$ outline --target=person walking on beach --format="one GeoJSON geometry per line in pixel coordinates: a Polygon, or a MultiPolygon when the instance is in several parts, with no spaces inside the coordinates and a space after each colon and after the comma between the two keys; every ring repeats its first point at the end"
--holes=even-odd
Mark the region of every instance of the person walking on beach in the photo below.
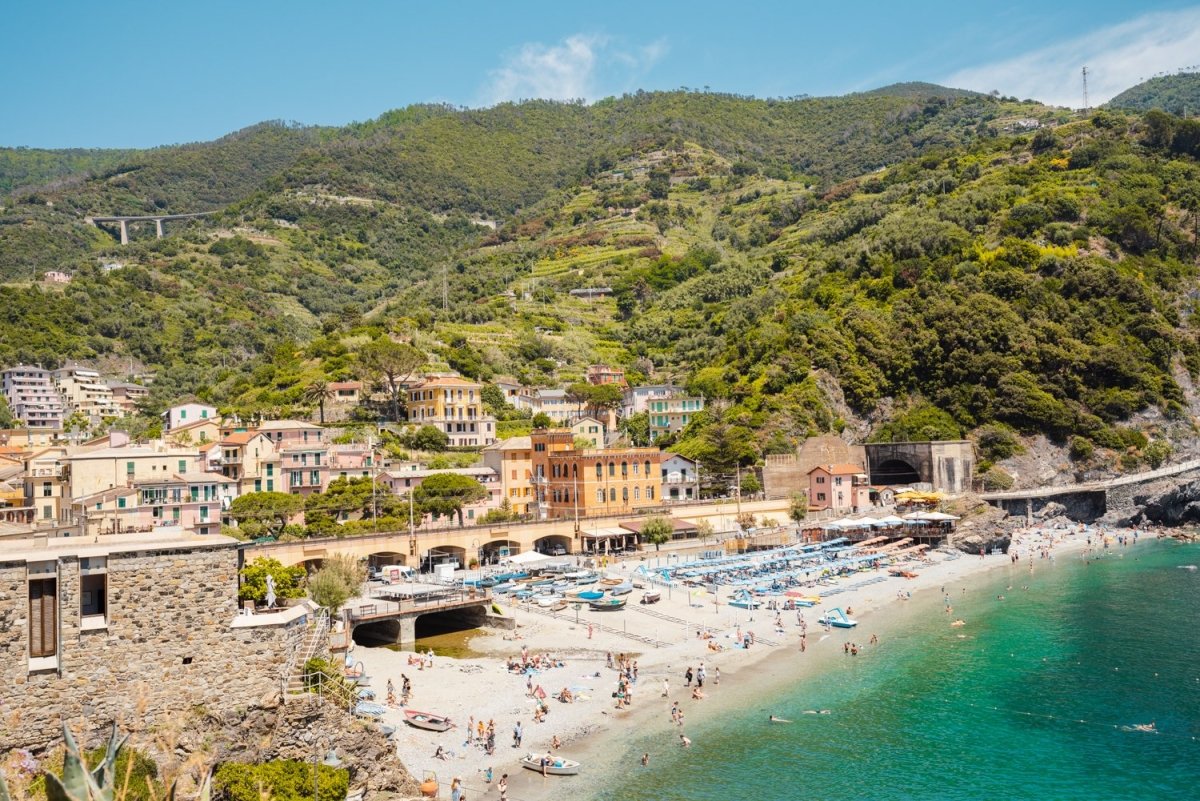
{"type": "Polygon", "coordinates": [[[690,687],[693,680],[693,670],[689,665],[686,670],[684,675],[685,681],[685,687],[690,687]]]}
{"type": "Polygon", "coordinates": [[[662,681],[662,692],[661,697],[669,697],[669,681],[665,676],[662,681]]]}
{"type": "Polygon", "coordinates": [[[513,735],[513,748],[520,748],[522,740],[522,728],[519,719],[514,726],[513,735]]]}
{"type": "Polygon", "coordinates": [[[714,666],[714,685],[720,685],[720,670],[719,666],[714,666]]]}
{"type": "Polygon", "coordinates": [[[497,785],[497,788],[499,792],[499,797],[500,801],[508,801],[507,797],[508,781],[507,783],[508,774],[504,773],[501,777],[497,785]]]}

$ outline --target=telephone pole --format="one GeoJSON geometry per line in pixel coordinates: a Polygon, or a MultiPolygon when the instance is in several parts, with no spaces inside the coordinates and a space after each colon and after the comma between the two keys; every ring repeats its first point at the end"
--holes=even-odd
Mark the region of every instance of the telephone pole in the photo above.
{"type": "Polygon", "coordinates": [[[1083,110],[1086,114],[1089,110],[1088,86],[1087,84],[1088,72],[1088,68],[1083,65],[1082,70],[1083,105],[1083,110]]]}

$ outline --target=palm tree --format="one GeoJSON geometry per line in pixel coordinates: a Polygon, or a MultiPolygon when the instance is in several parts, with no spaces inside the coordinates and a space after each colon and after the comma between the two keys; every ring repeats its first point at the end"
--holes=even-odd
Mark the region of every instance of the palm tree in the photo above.
{"type": "Polygon", "coordinates": [[[322,378],[317,378],[306,386],[303,392],[303,399],[306,403],[319,405],[320,424],[324,425],[325,421],[324,417],[325,403],[334,398],[334,393],[326,379],[322,378]]]}

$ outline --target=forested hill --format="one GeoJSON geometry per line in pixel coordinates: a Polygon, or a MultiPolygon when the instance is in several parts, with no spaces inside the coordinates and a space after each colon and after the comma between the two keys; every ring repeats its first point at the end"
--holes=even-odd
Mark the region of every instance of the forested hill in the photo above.
{"type": "MultiPolygon", "coordinates": [[[[0,289],[0,361],[138,363],[156,371],[156,399],[188,391],[245,414],[303,412],[305,386],[318,378],[372,377],[360,352],[385,332],[410,340],[429,356],[429,368],[451,368],[484,380],[501,373],[549,386],[575,382],[590,361],[625,366],[633,380],[677,380],[710,399],[710,408],[670,446],[708,462],[752,461],[793,448],[806,434],[850,428],[859,436],[975,436],[988,470],[1021,448],[1017,435],[1043,434],[1068,449],[1078,468],[1119,460],[1127,467],[1160,462],[1172,447],[1190,447],[1200,352],[1193,320],[1200,199],[1195,121],[1105,111],[1080,119],[1064,111],[990,96],[922,97],[886,94],[777,102],[680,92],[636,95],[587,106],[536,102],[466,112],[438,107],[409,108],[348,129],[275,132],[314,139],[218,217],[158,241],[145,237],[122,249],[66,212],[103,196],[96,179],[13,203],[0,230],[84,237],[63,263],[76,277],[64,290],[13,283],[0,289]],[[572,289],[611,287],[613,296],[590,301],[571,296],[572,289]],[[99,270],[100,258],[120,258],[122,269],[99,270]]],[[[995,466],[993,485],[1010,479],[995,466]]]]}
{"type": "Polygon", "coordinates": [[[1120,93],[1106,104],[1107,108],[1138,112],[1158,109],[1179,116],[1195,116],[1200,113],[1200,73],[1190,72],[1152,78],[1120,93]]]}

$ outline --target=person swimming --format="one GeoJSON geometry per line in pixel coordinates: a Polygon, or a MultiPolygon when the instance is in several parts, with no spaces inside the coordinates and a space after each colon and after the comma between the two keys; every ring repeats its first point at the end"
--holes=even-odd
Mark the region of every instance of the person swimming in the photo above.
{"type": "Polygon", "coordinates": [[[802,714],[831,714],[831,710],[825,709],[820,710],[805,710],[802,714]]]}
{"type": "Polygon", "coordinates": [[[793,721],[786,719],[780,718],[770,714],[769,718],[769,722],[778,723],[790,723],[793,721]]]}

